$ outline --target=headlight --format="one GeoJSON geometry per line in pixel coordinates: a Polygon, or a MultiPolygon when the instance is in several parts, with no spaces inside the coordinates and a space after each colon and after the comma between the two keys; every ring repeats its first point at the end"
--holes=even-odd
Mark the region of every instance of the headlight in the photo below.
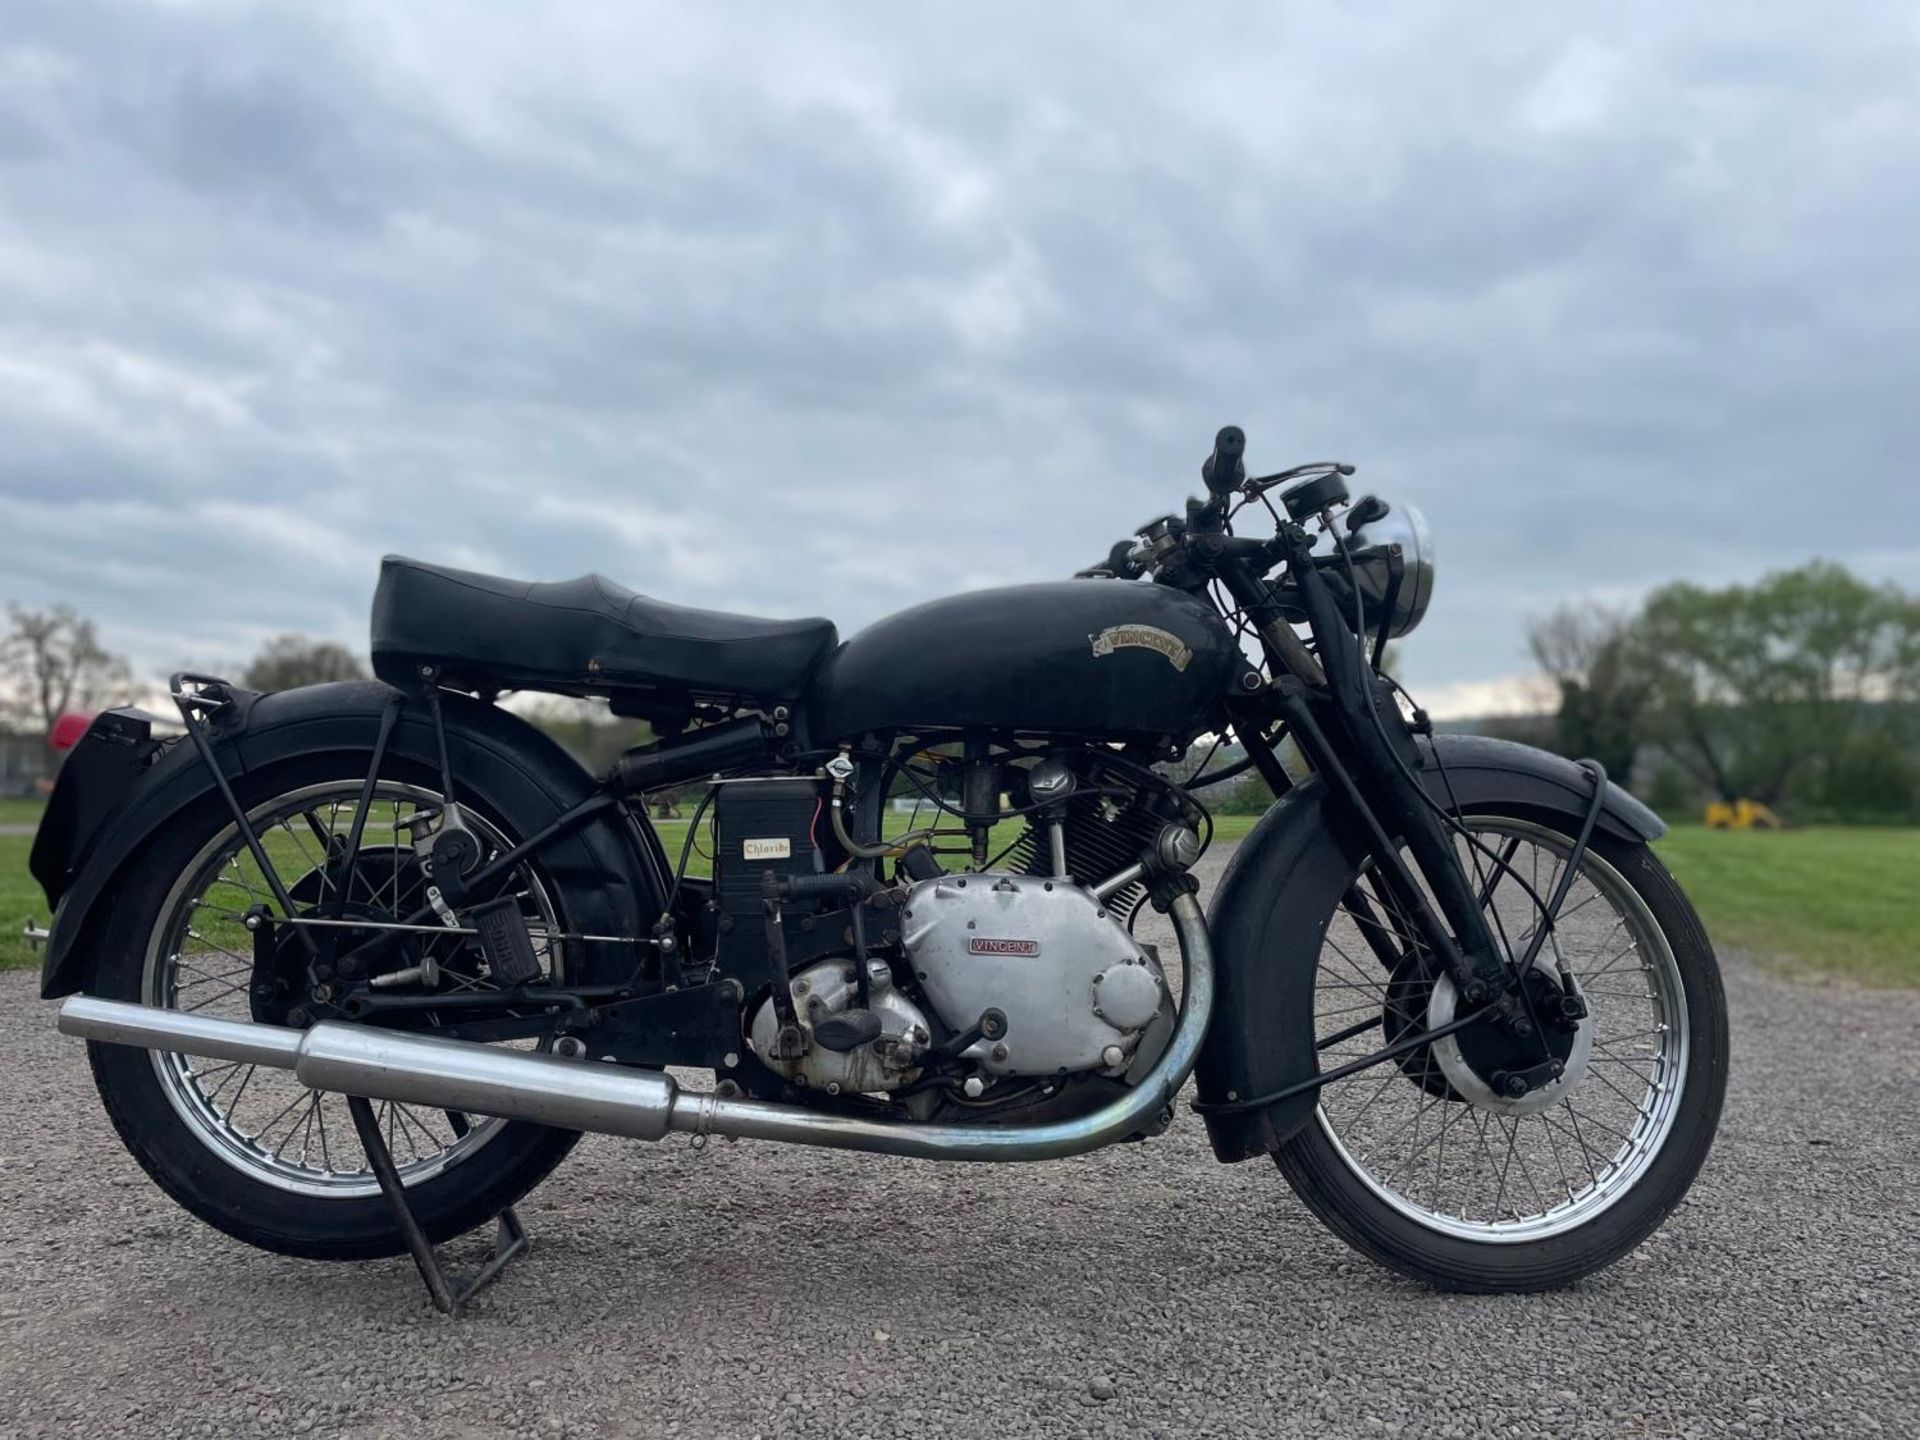
{"type": "Polygon", "coordinates": [[[1407,635],[1421,622],[1431,601],[1435,577],[1434,551],[1425,518],[1418,509],[1400,502],[1378,501],[1387,507],[1384,515],[1375,515],[1351,532],[1349,544],[1357,551],[1355,563],[1368,634],[1384,632],[1392,639],[1407,635]]]}

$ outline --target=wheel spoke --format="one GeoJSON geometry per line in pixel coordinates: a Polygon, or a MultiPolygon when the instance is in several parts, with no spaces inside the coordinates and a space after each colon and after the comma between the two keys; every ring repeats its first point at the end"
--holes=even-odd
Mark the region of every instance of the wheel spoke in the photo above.
{"type": "Polygon", "coordinates": [[[312,1093],[303,1090],[292,1099],[263,1126],[253,1134],[255,1139],[264,1139],[269,1134],[276,1124],[299,1105],[312,1093]]]}
{"type": "Polygon", "coordinates": [[[1536,1204],[1544,1210],[1547,1206],[1518,1143],[1518,1121],[1506,1123],[1503,1117],[1503,1127],[1508,1130],[1511,1154],[1518,1163],[1521,1175],[1526,1182],[1536,1204]]]}
{"type": "Polygon", "coordinates": [[[334,1173],[330,1153],[324,1117],[324,1105],[317,1105],[315,1111],[322,1157],[322,1168],[329,1174],[334,1173]]]}
{"type": "MultiPolygon", "coordinates": [[[[1505,1161],[1501,1168],[1499,1187],[1495,1200],[1494,1213],[1496,1217],[1500,1214],[1502,1205],[1504,1201],[1513,1158],[1513,1152],[1510,1144],[1505,1161]]],[[[1482,1143],[1485,1144],[1485,1133],[1487,1126],[1482,1126],[1482,1143]]],[[[1488,1158],[1492,1158],[1490,1149],[1488,1158]]]]}
{"type": "MultiPolygon", "coordinates": [[[[1611,1159],[1587,1142],[1579,1127],[1577,1118],[1569,1105],[1568,1110],[1569,1118],[1573,1121],[1571,1131],[1572,1137],[1580,1147],[1581,1155],[1593,1184],[1599,1184],[1599,1173],[1595,1168],[1593,1162],[1596,1156],[1605,1161],[1611,1159]]],[[[1550,1130],[1554,1128],[1551,1120],[1547,1119],[1547,1112],[1541,1112],[1539,1117],[1550,1130]]]]}
{"type": "Polygon", "coordinates": [[[1486,883],[1481,892],[1479,903],[1483,910],[1491,907],[1500,884],[1505,880],[1510,872],[1511,863],[1521,843],[1520,837],[1511,838],[1499,855],[1492,879],[1486,883]]]}
{"type": "MultiPolygon", "coordinates": [[[[186,932],[188,937],[235,961],[237,965],[250,970],[252,966],[252,958],[242,956],[206,936],[195,929],[189,928],[186,932]]],[[[182,957],[176,955],[176,964],[182,957]]]]}
{"type": "Polygon", "coordinates": [[[1566,1170],[1563,1158],[1555,1136],[1555,1128],[1549,1123],[1543,1123],[1543,1128],[1547,1141],[1564,1189],[1568,1199],[1572,1200],[1575,1195],[1575,1188],[1566,1170]]]}
{"type": "Polygon", "coordinates": [[[182,961],[179,965],[179,969],[193,972],[197,978],[177,983],[174,987],[177,993],[203,985],[212,984],[231,983],[236,977],[251,975],[251,967],[216,973],[202,972],[188,962],[182,961]]]}
{"type": "Polygon", "coordinates": [[[1594,1079],[1598,1080],[1615,1094],[1639,1111],[1644,1113],[1646,1103],[1644,1096],[1637,1100],[1617,1084],[1603,1072],[1590,1072],[1594,1079]]]}
{"type": "Polygon", "coordinates": [[[194,1004],[184,1007],[183,1013],[195,1013],[204,1009],[229,995],[244,992],[247,988],[244,983],[234,983],[208,997],[199,1000],[194,1004]]]}
{"type": "Polygon", "coordinates": [[[1349,1134],[1375,1103],[1389,1088],[1403,1079],[1398,1075],[1390,1072],[1377,1088],[1362,1105],[1349,1122],[1349,1134]]]}
{"type": "Polygon", "coordinates": [[[1434,1186],[1432,1193],[1434,1205],[1438,1206],[1444,1172],[1446,1132],[1458,1118],[1470,1108],[1464,1105],[1449,1105],[1443,1115],[1435,1148],[1434,1186]]]}

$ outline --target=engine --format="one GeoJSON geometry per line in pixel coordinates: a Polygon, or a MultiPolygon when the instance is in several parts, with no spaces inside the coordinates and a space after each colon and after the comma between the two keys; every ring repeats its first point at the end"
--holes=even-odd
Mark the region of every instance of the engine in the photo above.
{"type": "Polygon", "coordinates": [[[1158,1020],[1170,1033],[1172,1008],[1166,981],[1157,961],[1089,891],[1075,884],[1025,875],[979,873],[930,879],[912,888],[903,911],[902,942],[917,981],[945,1024],[958,1033],[980,1026],[988,1032],[961,1053],[989,1075],[1055,1077],[1094,1071],[1118,1078],[1130,1070],[1158,1020]]]}
{"type": "MultiPolygon", "coordinates": [[[[1057,760],[1031,768],[995,768],[970,790],[958,775],[950,793],[971,798],[967,814],[992,813],[1003,789],[1035,822],[1002,856],[1002,867],[944,874],[925,848],[902,858],[895,884],[837,911],[790,909],[783,923],[787,997],[770,994],[753,1012],[747,1040],[757,1059],[791,1083],[833,1094],[944,1093],[989,1103],[1072,1079],[1098,1077],[1123,1083],[1152,1067],[1173,1032],[1176,1009],[1156,953],[1130,935],[1126,921],[1147,894],[1142,882],[1119,883],[1169,829],[1170,815],[1148,790],[1129,795],[1113,782],[1081,783],[1057,760]],[[857,955],[864,952],[867,970],[864,1001],[857,955]]],[[[715,896],[721,913],[717,954],[726,972],[752,979],[771,939],[763,909],[763,886],[801,902],[844,875],[845,849],[821,853],[832,838],[817,781],[726,782],[720,803],[715,896]]],[[[985,832],[974,838],[977,865],[985,832]]]]}
{"type": "MultiPolygon", "coordinates": [[[[939,1057],[986,1077],[1056,1079],[1092,1073],[1120,1080],[1151,1067],[1172,1032],[1175,1006],[1154,950],[1136,941],[1109,907],[1073,882],[1019,874],[988,872],[939,876],[913,885],[900,900],[899,952],[919,999],[906,993],[887,960],[869,958],[869,1010],[879,1021],[875,1038],[848,1049],[810,1042],[798,1053],[781,1053],[779,1015],[770,999],[758,1008],[749,1039],[755,1054],[778,1073],[828,1093],[886,1093],[915,1083],[936,1044],[929,1008],[948,1040],[939,1057]]],[[[852,959],[834,958],[801,969],[790,980],[796,1016],[810,1040],[821,1023],[855,1008],[858,976],[852,959]]]]}

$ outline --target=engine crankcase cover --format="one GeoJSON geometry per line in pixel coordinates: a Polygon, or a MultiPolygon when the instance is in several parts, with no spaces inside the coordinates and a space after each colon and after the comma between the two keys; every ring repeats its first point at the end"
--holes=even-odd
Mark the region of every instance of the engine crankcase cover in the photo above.
{"type": "Polygon", "coordinates": [[[1157,961],[1090,892],[1070,882],[1022,875],[985,873],[929,879],[912,888],[903,907],[902,942],[924,992],[948,1027],[964,1031],[991,1008],[1003,1012],[1008,1026],[1004,1039],[979,1042],[967,1052],[987,1073],[1038,1076],[1095,1071],[1125,1074],[1145,1032],[1172,1007],[1167,985],[1157,961]]]}
{"type": "Polygon", "coordinates": [[[932,1039],[926,1017],[914,1003],[894,986],[886,963],[876,960],[869,961],[871,1006],[883,1022],[880,1038],[844,1053],[828,1049],[811,1040],[814,1023],[852,1008],[857,1000],[855,961],[846,958],[821,961],[792,978],[792,989],[797,1017],[810,1042],[802,1056],[782,1057],[775,1051],[780,1021],[771,999],[763,1001],[752,1023],[749,1038],[754,1052],[769,1068],[791,1080],[832,1093],[885,1093],[914,1081],[921,1072],[905,1058],[932,1039]]]}

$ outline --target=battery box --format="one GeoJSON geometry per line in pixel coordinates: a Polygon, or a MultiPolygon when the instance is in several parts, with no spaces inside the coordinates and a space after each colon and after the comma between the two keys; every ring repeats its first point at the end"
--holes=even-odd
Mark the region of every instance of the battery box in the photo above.
{"type": "Polygon", "coordinates": [[[825,782],[809,778],[776,777],[720,780],[714,806],[718,836],[714,870],[714,900],[720,912],[717,957],[720,972],[741,980],[750,993],[767,977],[762,872],[770,869],[782,875],[814,875],[826,869],[830,857],[814,839],[820,833],[835,856],[839,854],[827,830],[825,782]]]}

